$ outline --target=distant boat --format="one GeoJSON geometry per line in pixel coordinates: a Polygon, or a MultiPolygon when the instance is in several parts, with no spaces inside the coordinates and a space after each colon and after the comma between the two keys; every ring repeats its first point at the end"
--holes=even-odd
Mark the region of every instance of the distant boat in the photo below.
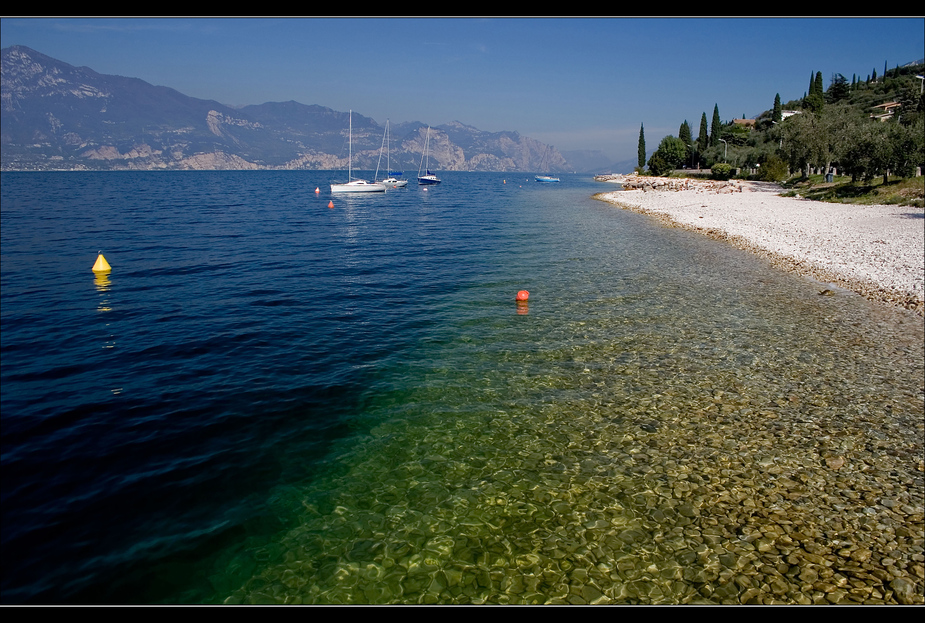
{"type": "Polygon", "coordinates": [[[424,149],[422,156],[421,164],[419,168],[418,179],[419,184],[428,185],[439,184],[441,181],[434,174],[429,171],[429,156],[428,152],[429,148],[429,127],[428,125],[425,141],[424,149]],[[426,156],[427,160],[427,167],[424,166],[426,156]]]}
{"type": "MultiPolygon", "coordinates": [[[[390,160],[389,156],[390,152],[389,145],[389,121],[387,120],[384,133],[383,142],[387,157],[387,171],[389,171],[389,175],[386,179],[379,181],[378,179],[379,163],[377,163],[377,171],[376,173],[377,183],[384,185],[387,188],[395,188],[407,186],[408,180],[399,180],[394,173],[391,172],[390,167],[390,160]]],[[[380,149],[379,161],[381,164],[382,147],[380,149]]],[[[396,174],[401,176],[401,173],[396,174]]]]}
{"type": "Polygon", "coordinates": [[[534,181],[547,183],[552,182],[560,182],[559,177],[549,176],[548,171],[547,156],[549,147],[547,145],[540,168],[546,172],[543,174],[537,174],[534,181]]]}
{"type": "Polygon", "coordinates": [[[348,148],[349,152],[348,161],[348,181],[345,183],[337,184],[331,183],[331,193],[349,193],[372,192],[385,192],[386,188],[383,184],[371,183],[365,180],[356,179],[352,179],[352,111],[351,109],[349,119],[348,148]]]}

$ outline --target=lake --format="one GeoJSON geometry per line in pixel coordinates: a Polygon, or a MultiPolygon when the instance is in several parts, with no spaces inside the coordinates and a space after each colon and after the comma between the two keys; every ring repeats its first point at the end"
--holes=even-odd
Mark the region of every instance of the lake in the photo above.
{"type": "Polygon", "coordinates": [[[613,187],[580,175],[563,175],[561,184],[537,184],[528,174],[440,172],[443,183],[358,196],[330,195],[329,184],[340,172],[119,172],[3,173],[0,229],[3,603],[433,603],[889,603],[922,597],[923,322],[910,312],[879,306],[847,291],[820,297],[824,285],[773,269],[759,257],[590,198],[613,187]],[[113,268],[109,274],[90,271],[100,250],[113,268]]]}

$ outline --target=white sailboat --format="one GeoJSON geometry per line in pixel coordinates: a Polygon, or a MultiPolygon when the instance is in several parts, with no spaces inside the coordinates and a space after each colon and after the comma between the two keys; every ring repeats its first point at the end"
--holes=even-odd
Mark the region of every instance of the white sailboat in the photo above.
{"type": "Polygon", "coordinates": [[[419,184],[428,185],[439,184],[441,181],[434,174],[429,171],[429,156],[428,152],[429,148],[429,127],[428,125],[425,141],[424,149],[422,156],[421,164],[419,167],[418,180],[419,184]],[[424,167],[425,157],[427,158],[427,167],[424,167]]]}
{"type": "Polygon", "coordinates": [[[560,182],[560,178],[549,175],[548,171],[547,158],[549,146],[547,145],[541,164],[541,169],[543,169],[544,173],[535,175],[535,179],[537,182],[552,183],[560,182]]]}
{"type": "Polygon", "coordinates": [[[408,182],[407,180],[400,180],[391,173],[390,166],[390,155],[389,142],[390,138],[389,133],[389,121],[387,120],[384,133],[383,144],[385,148],[387,157],[387,165],[388,177],[382,181],[378,180],[379,163],[381,164],[382,146],[380,150],[379,162],[377,161],[376,183],[382,184],[387,188],[397,188],[406,186],[408,182]]]}
{"type": "Polygon", "coordinates": [[[348,141],[349,148],[348,165],[348,179],[346,183],[339,184],[331,183],[331,193],[383,192],[387,189],[383,184],[371,183],[365,180],[356,179],[352,179],[352,109],[350,115],[348,141]]]}

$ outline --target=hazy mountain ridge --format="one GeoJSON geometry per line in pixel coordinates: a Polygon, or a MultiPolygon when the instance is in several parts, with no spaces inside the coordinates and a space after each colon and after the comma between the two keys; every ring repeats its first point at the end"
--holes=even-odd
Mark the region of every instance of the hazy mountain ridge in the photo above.
{"type": "MultiPolygon", "coordinates": [[[[0,98],[0,134],[2,170],[82,169],[86,170],[167,169],[346,169],[348,158],[347,130],[349,113],[292,101],[267,103],[234,108],[215,101],[192,98],[168,87],[151,85],[142,79],[100,74],[87,67],[75,67],[20,45],[2,49],[2,94],[0,98]]],[[[557,149],[515,132],[485,132],[455,121],[430,129],[429,160],[431,170],[466,171],[570,171],[575,169],[557,149]]],[[[421,159],[427,126],[416,121],[390,124],[391,167],[417,170],[421,159]]],[[[352,113],[354,169],[376,169],[385,126],[356,112],[352,113]]]]}

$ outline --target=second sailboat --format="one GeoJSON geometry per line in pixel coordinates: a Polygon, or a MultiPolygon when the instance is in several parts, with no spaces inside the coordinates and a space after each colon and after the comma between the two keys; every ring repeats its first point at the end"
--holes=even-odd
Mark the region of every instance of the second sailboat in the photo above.
{"type": "Polygon", "coordinates": [[[419,168],[418,180],[419,184],[428,185],[438,184],[442,181],[433,174],[429,170],[429,156],[428,152],[429,146],[429,126],[428,126],[425,138],[424,150],[422,154],[421,164],[419,168]],[[424,166],[425,158],[427,159],[427,167],[424,166]]]}

